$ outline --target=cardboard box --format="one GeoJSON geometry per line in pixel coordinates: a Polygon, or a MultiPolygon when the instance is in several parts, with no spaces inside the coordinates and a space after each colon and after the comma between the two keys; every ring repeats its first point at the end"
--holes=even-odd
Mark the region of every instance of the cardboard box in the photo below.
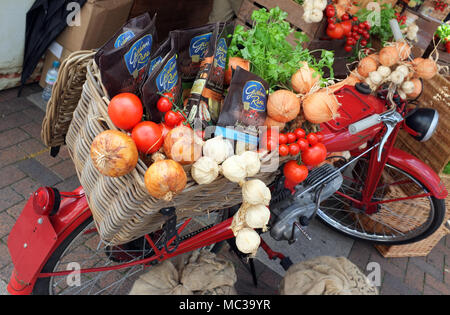
{"type": "Polygon", "coordinates": [[[60,61],[60,63],[68,57],[73,51],[67,49],[58,43],[57,42],[53,42],[47,51],[45,57],[45,59],[39,84],[42,88],[45,88],[46,84],[45,79],[46,79],[46,75],[48,71],[52,66],[54,61],[60,61]]]}
{"type": "Polygon", "coordinates": [[[88,0],[82,8],[80,12],[80,26],[68,26],[55,40],[65,48],[71,51],[100,48],[104,44],[126,23],[134,0],[88,0]]]}

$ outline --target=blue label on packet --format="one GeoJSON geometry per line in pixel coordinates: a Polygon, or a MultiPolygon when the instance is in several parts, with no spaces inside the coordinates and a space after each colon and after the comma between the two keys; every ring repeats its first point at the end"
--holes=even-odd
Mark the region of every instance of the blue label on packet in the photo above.
{"type": "Polygon", "coordinates": [[[115,48],[119,48],[123,46],[125,44],[130,40],[135,37],[135,34],[131,31],[127,31],[118,36],[114,45],[115,48]]]}
{"type": "Polygon", "coordinates": [[[151,61],[149,73],[150,75],[156,67],[163,61],[163,59],[160,55],[159,57],[155,58],[152,60],[151,61]]]}
{"type": "Polygon", "coordinates": [[[242,102],[248,104],[250,109],[258,111],[266,111],[266,99],[267,95],[266,91],[264,87],[260,82],[256,81],[248,81],[245,85],[243,90],[242,97],[242,102]]]}
{"type": "Polygon", "coordinates": [[[166,92],[171,91],[178,81],[177,62],[177,55],[174,55],[165,65],[161,72],[158,76],[156,80],[156,85],[159,91],[162,92],[166,92]]]}
{"type": "Polygon", "coordinates": [[[209,34],[205,34],[194,37],[191,41],[189,51],[190,57],[197,56],[202,60],[205,56],[212,34],[213,33],[207,33],[209,34]]]}
{"type": "Polygon", "coordinates": [[[130,49],[124,56],[125,62],[127,67],[130,74],[132,74],[139,71],[146,66],[150,58],[152,43],[152,35],[146,35],[135,43],[130,49]]]}
{"type": "Polygon", "coordinates": [[[254,145],[258,145],[258,137],[247,134],[233,129],[217,126],[216,126],[214,134],[214,136],[221,136],[224,138],[237,141],[242,142],[248,143],[254,145]]]}
{"type": "Polygon", "coordinates": [[[215,59],[214,57],[215,66],[219,67],[223,69],[225,68],[227,56],[227,52],[228,48],[226,42],[224,38],[221,38],[216,48],[215,59]]]}

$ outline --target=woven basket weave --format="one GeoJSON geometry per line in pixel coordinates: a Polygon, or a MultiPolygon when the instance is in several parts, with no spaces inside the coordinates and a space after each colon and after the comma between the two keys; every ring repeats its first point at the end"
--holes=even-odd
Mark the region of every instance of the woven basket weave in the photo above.
{"type": "Polygon", "coordinates": [[[62,63],[59,71],[58,78],[53,88],[51,98],[47,104],[46,115],[42,124],[41,137],[45,145],[51,147],[61,146],[65,144],[65,137],[72,119],[73,113],[76,108],[82,92],[82,88],[86,78],[86,69],[87,65],[94,55],[95,51],[89,50],[87,51],[77,51],[68,56],[62,63]]]}
{"type": "MultiPolygon", "coordinates": [[[[185,190],[170,202],[155,199],[148,194],[144,181],[144,174],[148,167],[140,159],[137,166],[130,174],[117,178],[107,177],[100,174],[93,165],[90,155],[90,147],[93,140],[99,133],[109,129],[117,129],[110,120],[107,113],[107,108],[109,101],[105,96],[106,92],[101,82],[100,75],[97,65],[92,60],[87,67],[87,79],[84,85],[80,101],[75,111],[66,139],[67,144],[78,174],[81,183],[85,190],[98,232],[103,240],[113,245],[122,244],[140,237],[150,232],[160,229],[165,222],[159,211],[163,207],[174,206],[177,210],[177,215],[180,220],[238,204],[242,202],[242,192],[239,185],[231,182],[221,176],[209,185],[197,185],[190,176],[190,166],[185,167],[188,180],[185,190]]],[[[262,172],[256,177],[268,184],[274,180],[278,172],[262,172]]],[[[266,155],[261,164],[266,166],[271,157],[266,155]]]]}

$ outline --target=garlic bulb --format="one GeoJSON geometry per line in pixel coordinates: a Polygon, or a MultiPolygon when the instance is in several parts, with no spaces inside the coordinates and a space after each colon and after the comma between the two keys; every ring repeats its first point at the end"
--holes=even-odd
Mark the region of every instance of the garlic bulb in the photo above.
{"type": "Polygon", "coordinates": [[[310,14],[309,19],[312,23],[316,23],[321,21],[323,18],[323,11],[315,8],[315,9],[312,10],[310,14]]]}
{"type": "Polygon", "coordinates": [[[236,238],[236,245],[239,250],[243,253],[248,254],[255,254],[257,251],[259,247],[261,240],[259,235],[257,232],[250,228],[244,228],[238,232],[236,238]]]}
{"type": "Polygon", "coordinates": [[[409,94],[413,93],[415,89],[415,86],[413,82],[411,81],[405,81],[402,85],[402,89],[404,93],[409,94]]]}
{"type": "Polygon", "coordinates": [[[313,1],[313,8],[316,9],[317,9],[321,11],[325,10],[325,9],[327,5],[327,0],[317,0],[313,1]]]}
{"type": "Polygon", "coordinates": [[[388,77],[391,73],[391,71],[389,67],[385,66],[382,66],[382,65],[378,67],[377,72],[384,78],[388,77]]]}
{"type": "Polygon", "coordinates": [[[396,71],[400,72],[403,76],[403,77],[407,77],[409,73],[409,70],[407,66],[405,65],[400,65],[396,68],[395,72],[396,71]]]}
{"type": "Polygon", "coordinates": [[[376,85],[377,85],[381,82],[383,78],[382,77],[378,71],[372,71],[374,72],[370,72],[369,75],[370,80],[376,85]]]}
{"type": "Polygon", "coordinates": [[[313,10],[315,7],[315,1],[313,0],[305,0],[303,4],[303,6],[304,12],[313,10]]]}
{"type": "Polygon", "coordinates": [[[232,144],[221,136],[220,136],[207,140],[203,146],[203,155],[211,158],[220,164],[229,157],[234,154],[232,144]]]}
{"type": "Polygon", "coordinates": [[[251,177],[254,176],[259,173],[261,167],[261,163],[258,152],[252,151],[247,151],[243,153],[242,152],[241,157],[243,157],[245,161],[245,165],[247,173],[247,177],[251,177]]]}
{"type": "Polygon", "coordinates": [[[265,206],[261,204],[257,205],[252,205],[246,208],[245,209],[245,221],[249,227],[256,229],[260,228],[264,229],[268,223],[271,215],[270,210],[265,206]]]}
{"type": "Polygon", "coordinates": [[[192,177],[199,185],[208,184],[212,182],[218,177],[219,171],[219,167],[216,161],[209,157],[205,156],[199,159],[192,165],[191,172],[192,177]]]}
{"type": "Polygon", "coordinates": [[[408,97],[407,96],[403,90],[397,90],[399,97],[404,100],[408,97]]]}
{"type": "Polygon", "coordinates": [[[262,204],[268,206],[270,202],[271,198],[271,193],[269,188],[262,181],[258,179],[253,179],[255,180],[250,180],[244,183],[242,186],[243,201],[248,204],[255,205],[262,204]]]}
{"type": "Polygon", "coordinates": [[[233,155],[224,161],[222,165],[222,174],[229,180],[233,182],[240,183],[245,180],[246,175],[247,177],[247,172],[245,160],[242,156],[237,155],[233,155]]]}
{"type": "Polygon", "coordinates": [[[311,15],[312,9],[307,10],[305,9],[304,11],[303,18],[306,23],[312,23],[311,19],[311,15]]]}

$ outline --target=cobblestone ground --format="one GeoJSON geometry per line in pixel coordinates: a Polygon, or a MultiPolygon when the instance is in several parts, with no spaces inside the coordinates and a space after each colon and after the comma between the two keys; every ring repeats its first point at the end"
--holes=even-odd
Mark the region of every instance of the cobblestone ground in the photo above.
{"type": "MultiPolygon", "coordinates": [[[[28,94],[39,92],[40,88],[35,85],[27,86],[21,98],[17,98],[17,88],[0,92],[0,278],[0,282],[8,282],[13,267],[10,258],[6,245],[9,232],[31,193],[41,186],[53,186],[62,191],[69,191],[79,186],[79,182],[67,149],[63,147],[57,158],[52,158],[40,139],[41,123],[45,113],[25,98],[28,94]]],[[[366,269],[368,262],[377,262],[381,265],[382,277],[380,290],[381,294],[450,294],[450,235],[446,235],[427,257],[386,259],[381,256],[372,245],[361,242],[355,242],[348,258],[367,273],[366,269]]],[[[277,294],[281,277],[261,263],[255,261],[256,272],[259,283],[258,288],[254,287],[248,265],[239,261],[226,245],[219,254],[232,260],[237,270],[238,280],[236,287],[239,294],[277,294]]]]}

